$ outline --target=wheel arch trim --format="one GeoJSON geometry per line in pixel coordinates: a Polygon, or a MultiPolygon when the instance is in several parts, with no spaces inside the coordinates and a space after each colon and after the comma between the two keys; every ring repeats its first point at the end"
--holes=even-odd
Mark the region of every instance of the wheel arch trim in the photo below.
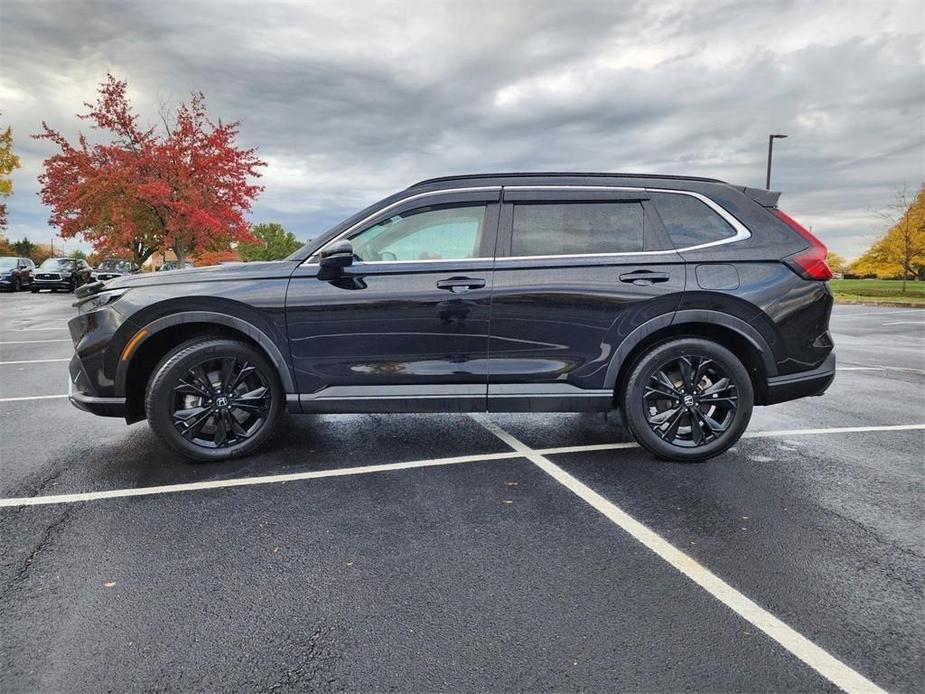
{"type": "MultiPolygon", "coordinates": [[[[290,393],[295,392],[295,382],[289,364],[277,345],[270,336],[247,320],[229,314],[211,311],[186,311],[162,317],[138,328],[138,331],[147,330],[147,334],[132,350],[136,356],[139,348],[163,330],[179,325],[190,323],[206,323],[219,325],[237,330],[250,338],[261,347],[270,359],[276,369],[285,392],[290,393]]],[[[126,361],[118,360],[115,382],[117,395],[125,396],[127,376],[134,357],[126,361]]]]}
{"type": "Polygon", "coordinates": [[[638,326],[624,338],[611,359],[605,377],[604,388],[615,388],[626,359],[642,342],[655,333],[666,328],[682,326],[687,323],[712,323],[734,331],[752,345],[762,362],[766,377],[777,376],[777,365],[772,351],[763,335],[753,326],[741,318],[723,312],[704,309],[685,309],[672,313],[659,315],[638,326]]]}

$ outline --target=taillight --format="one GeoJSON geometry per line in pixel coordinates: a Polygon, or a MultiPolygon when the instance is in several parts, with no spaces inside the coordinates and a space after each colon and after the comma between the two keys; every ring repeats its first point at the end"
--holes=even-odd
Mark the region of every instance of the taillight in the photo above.
{"type": "Polygon", "coordinates": [[[826,281],[831,279],[833,275],[831,270],[826,261],[827,247],[809,231],[781,210],[772,208],[771,212],[779,219],[799,234],[810,244],[810,248],[783,259],[791,269],[804,278],[810,280],[826,281]]]}

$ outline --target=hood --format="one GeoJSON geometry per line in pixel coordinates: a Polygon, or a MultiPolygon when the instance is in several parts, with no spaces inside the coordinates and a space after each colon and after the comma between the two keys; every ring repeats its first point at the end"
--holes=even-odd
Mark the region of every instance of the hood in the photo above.
{"type": "Polygon", "coordinates": [[[258,279],[288,277],[298,265],[299,261],[280,260],[259,262],[240,263],[174,270],[162,272],[147,272],[133,275],[127,274],[107,282],[106,289],[205,282],[250,279],[258,279]]]}

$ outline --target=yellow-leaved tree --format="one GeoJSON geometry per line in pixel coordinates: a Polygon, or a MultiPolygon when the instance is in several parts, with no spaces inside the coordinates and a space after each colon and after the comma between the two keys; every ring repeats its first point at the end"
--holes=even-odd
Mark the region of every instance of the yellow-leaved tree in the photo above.
{"type": "MultiPolygon", "coordinates": [[[[14,154],[12,150],[12,135],[11,128],[7,127],[3,133],[0,133],[0,197],[8,197],[12,192],[12,182],[11,175],[13,170],[20,167],[20,162],[19,157],[14,154]]],[[[0,229],[6,228],[7,215],[5,203],[0,202],[0,229]]]]}
{"type": "Polygon", "coordinates": [[[835,273],[843,273],[847,271],[849,264],[845,258],[836,252],[828,251],[826,260],[831,270],[835,273]]]}
{"type": "Polygon", "coordinates": [[[907,279],[925,279],[925,185],[923,185],[912,199],[905,188],[897,192],[894,202],[887,211],[881,215],[891,223],[889,230],[865,252],[852,266],[852,271],[858,274],[875,274],[881,277],[891,277],[900,276],[903,281],[902,290],[905,294],[907,279]]]}

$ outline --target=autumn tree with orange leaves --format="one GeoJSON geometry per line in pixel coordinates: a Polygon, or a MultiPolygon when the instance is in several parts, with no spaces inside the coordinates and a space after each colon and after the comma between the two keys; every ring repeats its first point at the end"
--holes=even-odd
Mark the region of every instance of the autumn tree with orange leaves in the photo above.
{"type": "Polygon", "coordinates": [[[89,112],[77,116],[89,122],[103,142],[93,144],[83,133],[74,144],[43,122],[41,132],[32,137],[54,143],[61,151],[45,160],[43,173],[39,177],[42,201],[52,209],[49,223],[59,228],[62,239],[80,235],[98,251],[117,255],[129,252],[139,266],[156,251],[172,248],[181,264],[191,252],[234,241],[254,241],[245,217],[262,188],[252,182],[266,164],[257,157],[256,150],[237,147],[239,123],[213,122],[208,116],[203,93],[193,94],[189,103],[180,103],[171,121],[162,113],[163,131],[156,127],[143,128],[127,97],[127,84],[111,75],[99,87],[96,104],[84,103],[89,112]]]}

